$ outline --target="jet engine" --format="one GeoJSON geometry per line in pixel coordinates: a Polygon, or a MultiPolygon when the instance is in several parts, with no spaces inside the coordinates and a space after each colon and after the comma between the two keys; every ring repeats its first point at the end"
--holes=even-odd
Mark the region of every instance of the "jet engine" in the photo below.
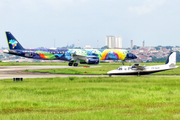
{"type": "Polygon", "coordinates": [[[88,56],[86,60],[84,61],[86,62],[79,62],[82,64],[99,64],[99,57],[93,56],[88,56]]]}

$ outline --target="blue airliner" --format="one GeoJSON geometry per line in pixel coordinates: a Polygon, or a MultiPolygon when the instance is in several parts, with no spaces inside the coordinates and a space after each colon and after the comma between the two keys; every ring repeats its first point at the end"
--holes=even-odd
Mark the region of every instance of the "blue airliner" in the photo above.
{"type": "Polygon", "coordinates": [[[78,66],[78,63],[83,64],[99,64],[99,61],[102,60],[130,60],[138,58],[133,54],[132,53],[128,53],[128,51],[123,49],[25,49],[10,32],[5,32],[9,49],[2,51],[5,53],[19,56],[28,58],[46,60],[60,60],[69,61],[68,65],[70,66],[75,65],[73,66],[78,66]]]}

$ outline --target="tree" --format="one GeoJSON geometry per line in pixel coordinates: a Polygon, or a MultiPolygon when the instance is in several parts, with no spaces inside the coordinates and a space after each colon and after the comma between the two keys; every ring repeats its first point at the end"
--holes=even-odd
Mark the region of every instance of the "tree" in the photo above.
{"type": "Polygon", "coordinates": [[[176,51],[176,61],[179,62],[180,62],[180,52],[178,51],[176,51]]]}
{"type": "Polygon", "coordinates": [[[161,58],[152,57],[152,62],[165,62],[167,59],[167,57],[161,58]]]}
{"type": "Polygon", "coordinates": [[[81,49],[81,47],[74,47],[74,49],[81,49]]]}
{"type": "Polygon", "coordinates": [[[101,47],[101,49],[109,49],[109,47],[108,46],[105,46],[101,47]]]}
{"type": "Polygon", "coordinates": [[[132,49],[135,49],[133,50],[138,49],[140,48],[140,47],[136,45],[134,45],[132,49]]]}
{"type": "Polygon", "coordinates": [[[160,47],[155,47],[156,50],[160,50],[160,47]]]}
{"type": "Polygon", "coordinates": [[[166,49],[168,49],[172,50],[173,46],[166,46],[166,49]]]}

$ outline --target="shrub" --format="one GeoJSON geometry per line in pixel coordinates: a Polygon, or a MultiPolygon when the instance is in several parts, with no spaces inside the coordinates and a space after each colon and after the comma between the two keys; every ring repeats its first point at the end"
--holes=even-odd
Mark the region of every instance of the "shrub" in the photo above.
{"type": "Polygon", "coordinates": [[[75,77],[69,77],[69,81],[70,79],[71,81],[77,78],[75,77]]]}

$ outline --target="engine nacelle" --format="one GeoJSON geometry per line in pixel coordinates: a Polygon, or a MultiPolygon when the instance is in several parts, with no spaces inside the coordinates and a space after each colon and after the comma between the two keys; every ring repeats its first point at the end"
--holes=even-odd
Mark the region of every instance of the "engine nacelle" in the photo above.
{"type": "Polygon", "coordinates": [[[85,59],[85,63],[83,62],[79,62],[82,64],[99,64],[99,57],[93,56],[88,56],[86,60],[85,59]]]}

